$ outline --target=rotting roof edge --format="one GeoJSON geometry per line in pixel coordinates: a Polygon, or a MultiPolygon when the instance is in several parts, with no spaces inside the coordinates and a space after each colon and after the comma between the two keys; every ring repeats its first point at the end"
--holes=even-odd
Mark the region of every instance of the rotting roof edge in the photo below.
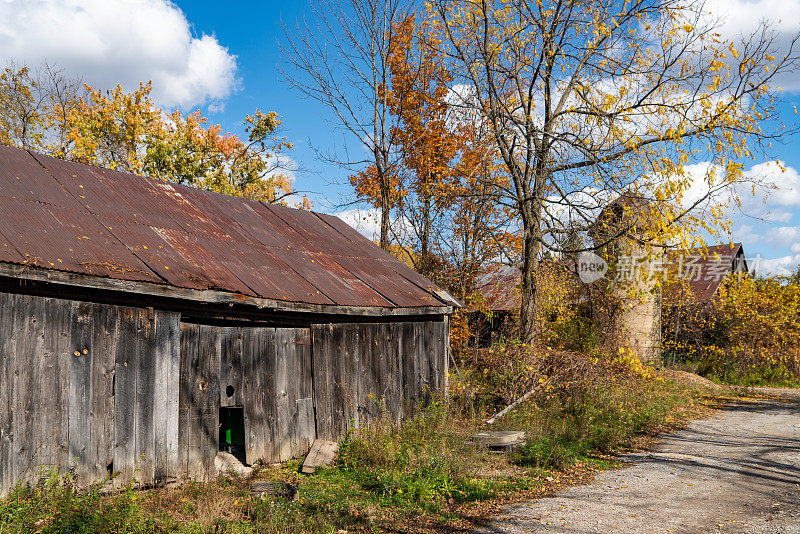
{"type": "Polygon", "coordinates": [[[126,293],[184,300],[209,304],[242,305],[265,311],[290,312],[316,314],[380,317],[385,316],[450,315],[455,311],[453,306],[386,307],[376,306],[351,306],[318,304],[254,297],[232,292],[208,289],[202,290],[183,288],[171,285],[108,278],[65,271],[60,271],[16,263],[0,262],[0,277],[4,277],[63,285],[121,292],[126,293]]]}

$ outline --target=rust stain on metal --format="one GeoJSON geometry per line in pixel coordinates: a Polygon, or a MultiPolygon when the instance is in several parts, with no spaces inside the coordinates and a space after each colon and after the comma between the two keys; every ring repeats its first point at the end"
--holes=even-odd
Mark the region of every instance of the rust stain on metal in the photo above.
{"type": "Polygon", "coordinates": [[[435,295],[438,288],[389,255],[335,217],[261,203],[92,166],[88,166],[17,149],[0,146],[0,261],[132,281],[149,281],[182,288],[219,290],[234,293],[243,299],[254,296],[286,301],[345,306],[417,307],[448,305],[435,295]]]}

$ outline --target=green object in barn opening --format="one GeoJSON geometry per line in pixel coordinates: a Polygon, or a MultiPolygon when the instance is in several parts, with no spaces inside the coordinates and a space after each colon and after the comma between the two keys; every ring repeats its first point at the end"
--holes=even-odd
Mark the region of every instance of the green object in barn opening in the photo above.
{"type": "Polygon", "coordinates": [[[231,453],[244,464],[245,450],[245,437],[244,426],[243,407],[221,407],[219,416],[220,432],[219,441],[220,445],[220,449],[231,453]]]}

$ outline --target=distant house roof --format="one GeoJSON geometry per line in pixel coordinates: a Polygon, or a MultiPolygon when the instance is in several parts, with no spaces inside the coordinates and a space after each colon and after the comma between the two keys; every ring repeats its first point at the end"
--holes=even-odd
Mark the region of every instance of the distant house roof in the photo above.
{"type": "MultiPolygon", "coordinates": [[[[520,284],[521,280],[521,272],[519,268],[506,265],[495,265],[479,276],[477,280],[477,290],[482,294],[484,303],[487,309],[499,312],[516,311],[520,308],[521,302],[520,284]]],[[[539,265],[542,272],[564,272],[575,273],[575,263],[569,259],[558,259],[556,260],[542,260],[539,265]]]]}
{"type": "MultiPolygon", "coordinates": [[[[746,272],[748,268],[741,243],[727,244],[692,249],[686,252],[672,252],[668,254],[667,261],[677,269],[681,269],[681,277],[685,279],[694,301],[701,303],[710,301],[716,294],[727,275],[733,272],[746,272]]],[[[669,298],[676,295],[664,295],[669,298]]]]}
{"type": "Polygon", "coordinates": [[[85,275],[108,279],[192,290],[225,292],[242,298],[308,304],[320,309],[331,306],[350,306],[383,308],[444,309],[453,304],[447,294],[334,216],[287,208],[67,161],[9,147],[0,148],[0,265],[19,265],[29,269],[85,275]]]}

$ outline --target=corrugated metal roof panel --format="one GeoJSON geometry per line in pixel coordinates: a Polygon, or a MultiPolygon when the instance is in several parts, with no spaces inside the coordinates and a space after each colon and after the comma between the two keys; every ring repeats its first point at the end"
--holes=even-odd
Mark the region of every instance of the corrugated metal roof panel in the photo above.
{"type": "Polygon", "coordinates": [[[420,289],[395,273],[387,264],[387,262],[375,261],[365,262],[359,258],[332,255],[331,257],[339,264],[395,305],[400,307],[417,306],[442,306],[441,302],[430,294],[420,289]]]}
{"type": "Polygon", "coordinates": [[[0,261],[31,264],[41,267],[133,281],[148,281],[183,288],[217,290],[284,301],[328,305],[378,307],[415,307],[442,306],[442,301],[434,297],[435,286],[332,217],[232,197],[17,150],[0,147],[0,261]]]}
{"type": "Polygon", "coordinates": [[[274,249],[276,256],[289,265],[304,279],[310,281],[318,291],[326,296],[332,301],[342,305],[390,306],[391,304],[378,293],[342,267],[332,259],[321,254],[314,254],[306,251],[274,249]]]}
{"type": "Polygon", "coordinates": [[[0,201],[0,218],[3,235],[24,258],[23,262],[41,267],[120,279],[140,281],[158,281],[150,269],[133,255],[109,232],[93,219],[88,219],[84,213],[57,207],[51,212],[46,205],[34,202],[26,202],[2,197],[0,201]]]}
{"type": "Polygon", "coordinates": [[[52,205],[77,209],[80,205],[73,196],[61,187],[53,178],[27,151],[0,145],[0,195],[23,201],[36,202],[41,202],[52,205]]]}
{"type": "Polygon", "coordinates": [[[494,311],[510,311],[519,309],[521,301],[520,285],[521,279],[521,273],[519,269],[514,267],[496,265],[489,271],[481,275],[477,281],[477,288],[483,295],[487,308],[494,311]]]}
{"type": "Polygon", "coordinates": [[[279,258],[274,249],[270,249],[261,245],[250,245],[231,242],[215,242],[208,240],[209,250],[214,250],[230,271],[234,273],[254,291],[260,296],[277,300],[290,300],[294,302],[300,302],[331,305],[335,302],[330,299],[294,269],[279,258]]]}
{"type": "Polygon", "coordinates": [[[180,223],[170,217],[165,204],[159,197],[148,179],[107,169],[85,165],[56,158],[35,154],[38,161],[47,168],[55,179],[83,206],[92,214],[119,219],[144,225],[165,228],[181,228],[180,223]]]}
{"type": "Polygon", "coordinates": [[[666,261],[674,268],[676,276],[685,281],[691,291],[691,295],[679,295],[674,292],[679,289],[669,285],[665,297],[669,300],[686,297],[690,299],[687,303],[693,300],[701,303],[710,301],[716,294],[719,288],[729,274],[740,269],[747,270],[746,262],[739,266],[735,264],[736,257],[743,254],[743,248],[741,243],[736,243],[729,245],[725,244],[692,249],[686,252],[673,252],[667,255],[666,261]]]}
{"type": "Polygon", "coordinates": [[[347,239],[349,253],[358,257],[395,260],[394,258],[356,230],[337,217],[325,214],[316,213],[315,215],[322,221],[337,231],[342,236],[347,239]]]}

